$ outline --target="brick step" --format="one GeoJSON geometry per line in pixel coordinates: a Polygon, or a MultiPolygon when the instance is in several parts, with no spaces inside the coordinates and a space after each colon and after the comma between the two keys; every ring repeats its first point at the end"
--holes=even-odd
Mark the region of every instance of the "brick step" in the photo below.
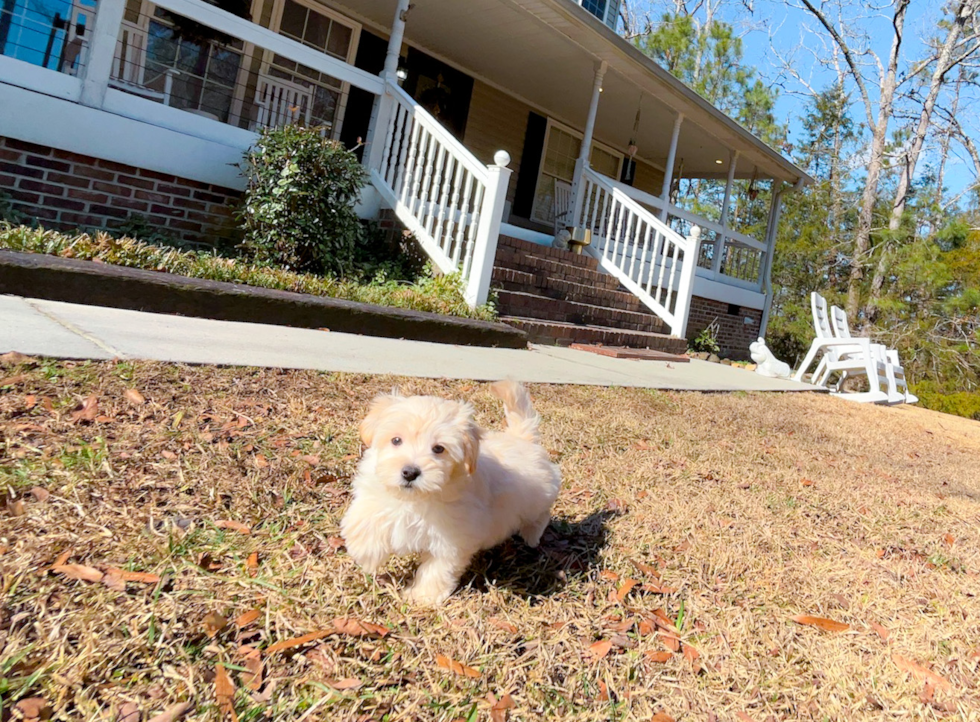
{"type": "Polygon", "coordinates": [[[500,320],[526,332],[530,341],[538,344],[567,346],[573,343],[594,344],[633,348],[646,348],[676,354],[685,353],[687,346],[686,340],[665,334],[636,331],[629,331],[601,326],[586,326],[529,318],[509,316],[502,316],[500,320]]]}
{"type": "Polygon", "coordinates": [[[584,325],[607,326],[625,330],[663,333],[668,329],[663,321],[650,312],[636,312],[548,297],[529,292],[498,290],[498,309],[502,315],[522,317],[584,325]]]}
{"type": "Polygon", "coordinates": [[[553,278],[544,273],[530,273],[497,266],[493,269],[492,284],[494,288],[512,291],[531,292],[544,296],[639,313],[648,313],[649,309],[632,293],[621,288],[614,290],[605,287],[553,278]]]}
{"type": "Polygon", "coordinates": [[[597,269],[597,263],[594,258],[584,253],[578,254],[565,250],[521,240],[511,237],[501,236],[498,241],[498,251],[524,253],[560,261],[568,264],[586,268],[597,269]]]}
{"type": "Polygon", "coordinates": [[[571,265],[554,259],[529,255],[514,257],[498,254],[495,259],[495,266],[522,272],[547,276],[548,278],[573,282],[611,290],[618,290],[620,284],[615,278],[608,274],[589,268],[571,265]]]}

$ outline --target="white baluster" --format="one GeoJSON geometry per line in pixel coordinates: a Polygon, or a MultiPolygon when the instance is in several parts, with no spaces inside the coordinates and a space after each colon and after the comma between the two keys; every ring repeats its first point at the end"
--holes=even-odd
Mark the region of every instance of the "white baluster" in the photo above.
{"type": "Polygon", "coordinates": [[[484,199],[486,191],[485,187],[478,179],[474,185],[473,206],[473,210],[470,224],[467,230],[467,236],[466,245],[462,262],[462,274],[464,279],[468,279],[470,275],[472,264],[476,239],[482,213],[484,199]]]}
{"type": "Polygon", "coordinates": [[[466,170],[463,175],[463,194],[462,203],[458,207],[459,219],[456,231],[455,248],[453,258],[454,264],[459,268],[461,259],[465,262],[464,252],[466,245],[467,231],[470,225],[470,207],[472,191],[477,182],[470,171],[466,170]]]}
{"type": "Polygon", "coordinates": [[[448,202],[448,211],[443,232],[447,249],[447,254],[455,258],[454,237],[454,230],[460,210],[459,205],[461,181],[462,177],[465,172],[463,165],[458,161],[453,159],[453,171],[451,177],[451,190],[448,202]]]}
{"type": "Polygon", "coordinates": [[[451,235],[446,242],[446,235],[447,211],[450,219],[452,215],[452,209],[447,207],[449,203],[455,164],[453,157],[447,148],[445,161],[442,173],[443,185],[439,201],[439,212],[435,227],[434,240],[449,256],[451,249],[451,235]]]}
{"type": "Polygon", "coordinates": [[[427,212],[426,203],[432,178],[433,166],[433,160],[438,151],[439,146],[438,142],[433,133],[427,132],[428,141],[425,147],[423,170],[421,183],[417,197],[418,204],[415,213],[417,219],[424,224],[424,219],[427,212]]]}
{"type": "Polygon", "coordinates": [[[412,148],[414,155],[414,163],[412,163],[412,169],[411,188],[408,194],[407,204],[412,215],[417,218],[418,216],[418,202],[428,144],[431,140],[427,130],[423,128],[416,117],[416,123],[420,128],[418,137],[412,148]]]}
{"type": "Polygon", "coordinates": [[[435,166],[429,196],[429,212],[427,222],[425,227],[428,234],[432,236],[437,246],[439,245],[435,230],[438,216],[442,213],[439,203],[440,195],[440,189],[443,185],[443,174],[448,154],[448,150],[444,146],[439,145],[436,151],[435,166]]]}
{"type": "Polygon", "coordinates": [[[488,168],[487,184],[483,200],[482,219],[477,237],[464,293],[464,297],[470,306],[476,306],[485,303],[488,297],[499,233],[508,185],[512,171],[506,167],[510,161],[510,156],[506,151],[500,150],[494,156],[495,165],[488,168]]]}

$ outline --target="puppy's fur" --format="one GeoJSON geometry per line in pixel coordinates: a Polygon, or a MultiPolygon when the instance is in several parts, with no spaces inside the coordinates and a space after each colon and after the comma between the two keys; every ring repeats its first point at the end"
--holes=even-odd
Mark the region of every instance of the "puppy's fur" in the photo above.
{"type": "Polygon", "coordinates": [[[499,382],[491,388],[504,403],[507,426],[505,432],[484,431],[476,425],[471,404],[423,396],[405,397],[393,394],[376,397],[359,430],[367,448],[353,483],[353,500],[340,526],[349,554],[368,573],[376,573],[392,554],[420,553],[421,563],[407,595],[422,604],[440,604],[452,594],[469,562],[478,551],[495,546],[517,532],[535,548],[550,520],[550,511],[560,488],[560,472],[539,443],[539,418],[525,389],[514,382],[499,382]]]}

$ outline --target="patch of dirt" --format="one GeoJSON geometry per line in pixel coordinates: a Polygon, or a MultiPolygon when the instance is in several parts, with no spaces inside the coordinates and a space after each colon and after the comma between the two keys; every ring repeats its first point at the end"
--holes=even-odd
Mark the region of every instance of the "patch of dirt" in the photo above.
{"type": "Polygon", "coordinates": [[[486,426],[500,426],[502,411],[485,384],[254,369],[217,369],[142,363],[53,363],[18,359],[4,367],[0,401],[0,676],[4,708],[61,719],[229,719],[446,720],[467,719],[850,720],[966,718],[980,708],[980,471],[980,425],[923,416],[917,411],[865,407],[818,395],[660,393],[637,390],[531,386],[547,446],[564,474],[563,488],[540,550],[529,550],[516,538],[479,556],[458,592],[438,611],[411,608],[399,599],[413,561],[396,560],[377,578],[366,577],[346,555],[338,531],[360,447],[356,427],[373,395],[391,388],[469,399],[486,426]]]}

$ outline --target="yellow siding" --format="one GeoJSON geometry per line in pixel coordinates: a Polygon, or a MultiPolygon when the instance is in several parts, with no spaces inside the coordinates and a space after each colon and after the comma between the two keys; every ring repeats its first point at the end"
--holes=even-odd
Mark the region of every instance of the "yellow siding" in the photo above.
{"type": "Polygon", "coordinates": [[[513,172],[506,200],[513,201],[523,148],[528,117],[531,108],[517,100],[475,79],[464,139],[465,146],[482,162],[492,164],[495,152],[502,149],[509,153],[512,158],[509,167],[513,172]]]}
{"type": "Polygon", "coordinates": [[[637,161],[636,176],[633,186],[639,190],[646,192],[659,197],[661,193],[664,176],[663,172],[650,165],[637,161]]]}

